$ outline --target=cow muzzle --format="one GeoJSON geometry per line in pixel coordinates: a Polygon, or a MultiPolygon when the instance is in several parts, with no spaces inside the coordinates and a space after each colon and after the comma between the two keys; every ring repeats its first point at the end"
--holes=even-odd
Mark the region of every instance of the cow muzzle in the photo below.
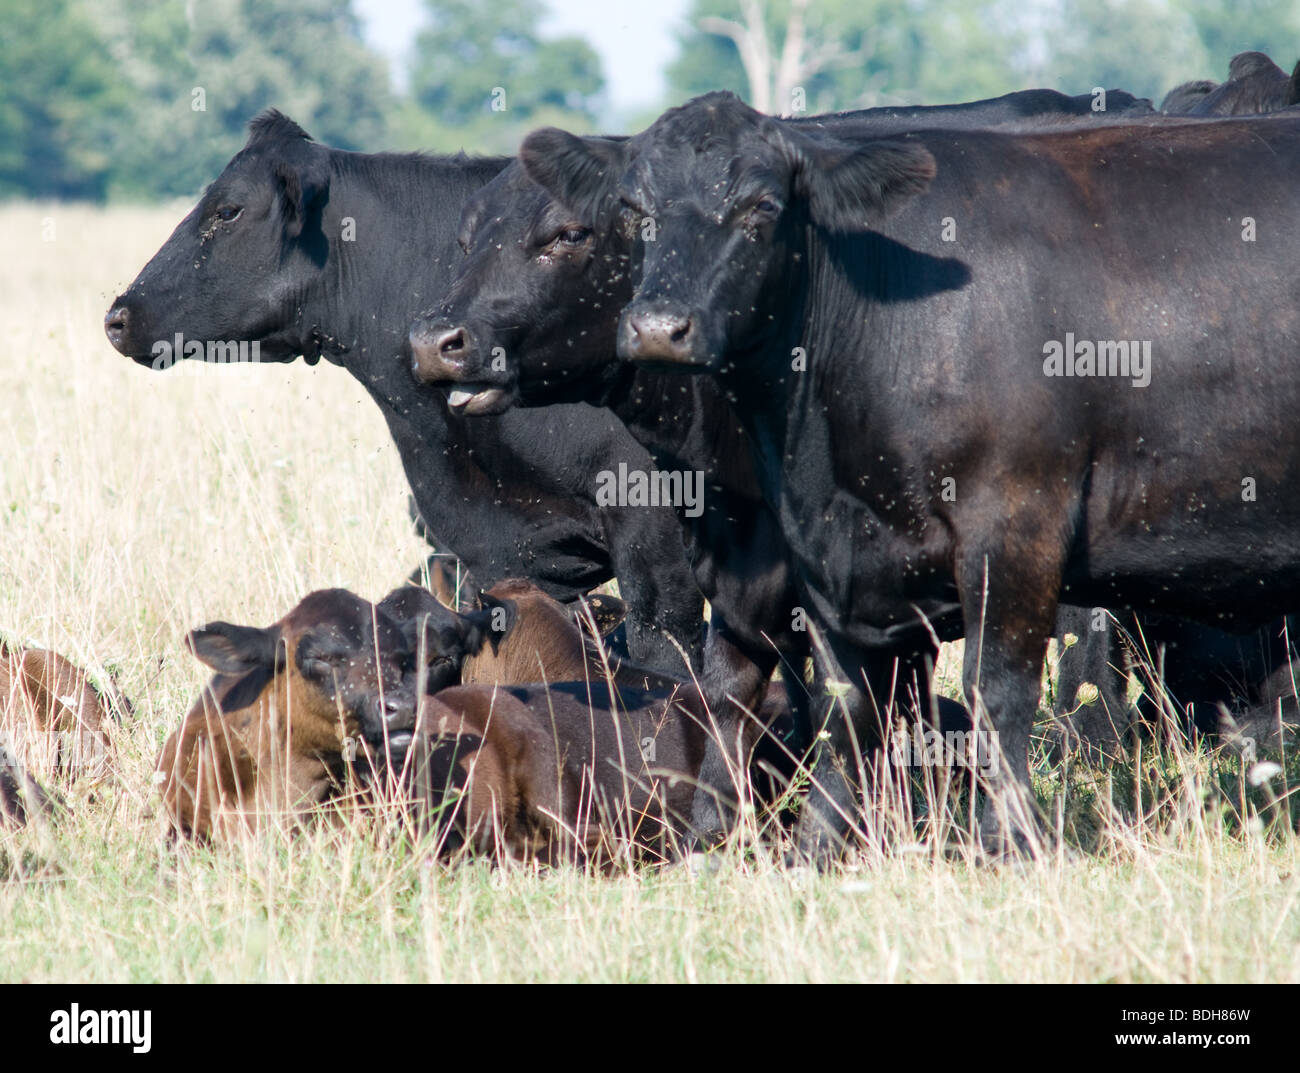
{"type": "Polygon", "coordinates": [[[698,365],[707,363],[700,352],[700,335],[696,319],[690,312],[665,306],[646,308],[632,308],[626,311],[620,321],[618,347],[619,355],[628,361],[663,363],[678,365],[698,365]]]}
{"type": "Polygon", "coordinates": [[[411,365],[414,378],[422,384],[446,386],[449,409],[454,413],[477,415],[500,413],[513,404],[514,398],[510,385],[488,376],[482,368],[477,347],[467,327],[434,323],[415,327],[410,333],[411,365]]]}

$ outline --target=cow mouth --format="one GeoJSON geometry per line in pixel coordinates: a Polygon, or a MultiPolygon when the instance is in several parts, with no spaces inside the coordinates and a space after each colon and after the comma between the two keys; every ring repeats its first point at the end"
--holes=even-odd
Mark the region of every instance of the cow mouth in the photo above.
{"type": "Polygon", "coordinates": [[[513,400],[511,391],[506,387],[499,384],[484,384],[464,383],[448,388],[447,393],[448,406],[453,413],[472,415],[479,415],[500,413],[509,408],[513,400]]]}
{"type": "Polygon", "coordinates": [[[397,754],[408,749],[412,742],[414,736],[412,731],[408,730],[402,730],[393,732],[388,735],[387,742],[390,752],[397,754]]]}

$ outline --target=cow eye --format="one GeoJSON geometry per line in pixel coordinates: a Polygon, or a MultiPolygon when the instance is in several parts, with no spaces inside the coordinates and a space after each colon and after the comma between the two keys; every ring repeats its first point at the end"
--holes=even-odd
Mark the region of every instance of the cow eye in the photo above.
{"type": "Polygon", "coordinates": [[[778,216],[781,210],[781,206],[776,199],[769,197],[762,197],[753,206],[753,213],[762,216],[773,217],[778,216]]]}
{"type": "Polygon", "coordinates": [[[234,206],[223,206],[217,210],[216,217],[223,222],[231,222],[238,218],[242,213],[242,207],[234,206]]]}
{"type": "Polygon", "coordinates": [[[574,247],[582,245],[592,233],[590,229],[579,227],[571,227],[564,230],[557,236],[560,244],[567,246],[574,247]]]}

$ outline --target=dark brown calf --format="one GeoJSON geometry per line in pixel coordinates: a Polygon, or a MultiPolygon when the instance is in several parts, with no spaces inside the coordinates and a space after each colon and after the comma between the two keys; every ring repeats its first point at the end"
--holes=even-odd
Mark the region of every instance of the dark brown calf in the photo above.
{"type": "Polygon", "coordinates": [[[264,630],[216,622],[191,633],[186,641],[195,655],[218,673],[162,748],[155,772],[172,829],[186,838],[225,837],[256,826],[262,818],[278,815],[295,821],[345,793],[351,785],[349,765],[362,721],[379,725],[404,707],[414,717],[415,678],[409,634],[375,606],[343,589],[313,592],[280,621],[264,630]]]}
{"type": "Polygon", "coordinates": [[[668,676],[635,668],[601,652],[591,633],[606,635],[620,624],[626,611],[621,599],[595,593],[584,597],[585,608],[568,608],[525,579],[506,579],[478,597],[478,610],[456,613],[422,587],[408,585],[393,591],[379,604],[381,610],[399,621],[415,620],[421,622],[431,667],[428,693],[454,683],[516,684],[529,682],[604,679],[607,665],[619,682],[643,685],[675,681],[668,676]],[[453,681],[432,671],[455,664],[459,674],[453,681]]]}
{"type": "MultiPolygon", "coordinates": [[[[445,851],[467,844],[478,851],[512,859],[608,863],[629,850],[635,859],[661,861],[676,856],[678,832],[686,830],[706,742],[703,702],[695,687],[684,684],[673,690],[610,689],[604,682],[566,682],[508,687],[470,685],[451,688],[423,700],[410,763],[416,801],[431,824],[443,832],[445,851]]],[[[780,760],[780,743],[762,733],[759,717],[749,734],[751,776],[762,797],[770,801],[784,786],[793,764],[780,760]],[[770,780],[762,759],[779,772],[770,780]]]]}

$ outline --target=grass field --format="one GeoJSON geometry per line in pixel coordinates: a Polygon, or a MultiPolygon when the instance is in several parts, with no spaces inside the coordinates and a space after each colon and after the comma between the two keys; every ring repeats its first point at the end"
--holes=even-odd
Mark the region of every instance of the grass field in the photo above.
{"type": "MultiPolygon", "coordinates": [[[[117,733],[118,774],[98,784],[66,786],[73,812],[60,826],[0,835],[0,981],[380,980],[793,981],[1300,981],[1300,852],[1284,807],[1268,804],[1297,783],[1295,764],[1260,788],[1248,788],[1237,760],[1200,753],[1143,754],[1111,770],[1039,766],[1038,794],[1067,847],[1039,865],[990,868],[914,835],[923,823],[895,801],[895,838],[826,875],[785,868],[760,849],[721,852],[705,870],[676,867],[609,877],[470,864],[446,870],[389,833],[363,828],[256,837],[231,847],[178,853],[165,843],[149,776],[155,754],[207,677],[179,645],[186,630],[213,618],[267,625],[313,588],[342,585],[375,599],[400,582],[423,554],[407,518],[405,481],[378,412],[348,375],[331,367],[185,368],[162,374],[137,368],[110,348],[99,325],[110,301],[162,242],[184,209],[96,209],[0,205],[0,437],[0,630],[115,676],[137,712],[117,733]]],[[[918,790],[916,808],[941,804],[918,790]]]]}

